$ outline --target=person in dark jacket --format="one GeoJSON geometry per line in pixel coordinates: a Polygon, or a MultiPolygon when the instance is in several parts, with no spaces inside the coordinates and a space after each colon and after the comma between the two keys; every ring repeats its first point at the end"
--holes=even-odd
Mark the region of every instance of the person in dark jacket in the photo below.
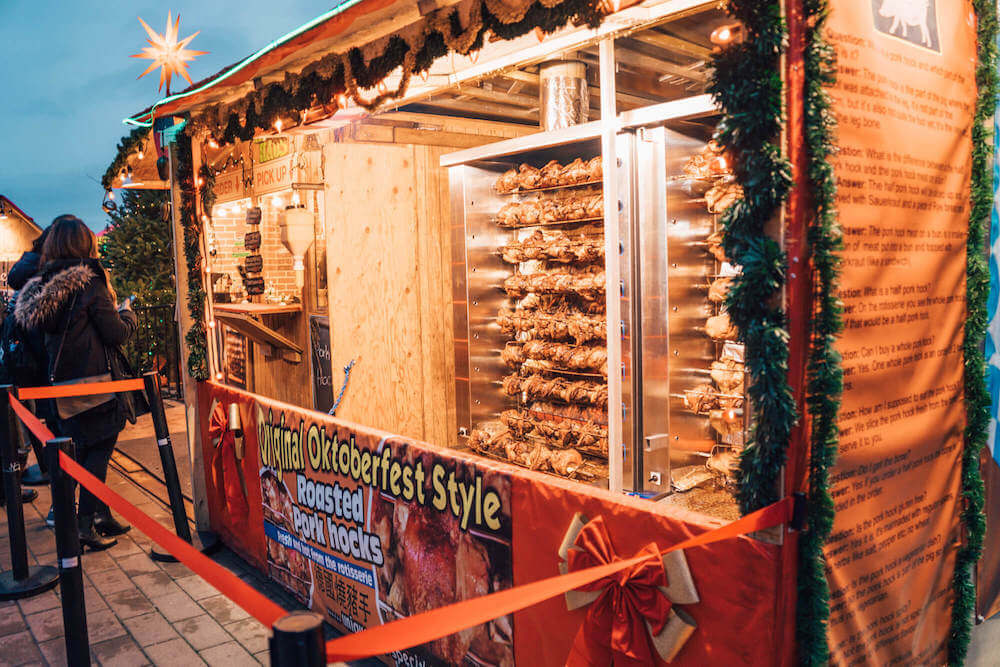
{"type": "MultiPolygon", "coordinates": [[[[93,232],[79,219],[62,215],[51,227],[42,252],[39,275],[29,280],[19,294],[14,313],[17,321],[24,329],[43,334],[48,360],[50,377],[54,383],[106,374],[110,371],[106,347],[122,345],[135,331],[138,323],[127,301],[118,306],[106,273],[97,259],[97,244],[93,232]]],[[[60,431],[74,440],[80,464],[102,481],[106,478],[108,464],[119,434],[125,423],[124,413],[114,394],[110,394],[105,402],[75,414],[69,401],[59,404],[60,431]]],[[[81,489],[78,510],[80,541],[94,550],[108,548],[118,541],[112,537],[131,528],[113,518],[108,508],[86,489],[81,489]]]]}
{"type": "MultiPolygon", "coordinates": [[[[38,272],[42,249],[50,228],[46,228],[33,242],[31,250],[24,253],[8,272],[7,282],[9,287],[15,291],[11,298],[11,311],[16,303],[17,291],[23,288],[26,282],[38,272]]],[[[55,414],[50,400],[40,400],[28,403],[35,414],[55,428],[55,414]]],[[[44,344],[40,337],[33,337],[25,341],[34,357],[38,360],[41,367],[46,364],[44,344]]],[[[30,431],[28,437],[35,452],[39,470],[47,475],[43,453],[43,445],[30,431]]],[[[28,382],[33,386],[47,383],[36,378],[27,379],[10,376],[6,379],[22,387],[22,382],[28,382]]],[[[55,526],[51,507],[46,521],[48,525],[55,526]]],[[[62,218],[76,216],[60,216],[54,222],[62,218]]],[[[30,489],[25,489],[25,493],[34,491],[30,489]]],[[[26,461],[21,460],[22,467],[26,461]]]]}
{"type": "MultiPolygon", "coordinates": [[[[8,272],[7,283],[12,290],[19,290],[38,272],[40,263],[42,249],[50,228],[46,228],[33,242],[31,250],[24,253],[8,272]]],[[[75,216],[59,216],[55,221],[66,218],[75,216]]]]}

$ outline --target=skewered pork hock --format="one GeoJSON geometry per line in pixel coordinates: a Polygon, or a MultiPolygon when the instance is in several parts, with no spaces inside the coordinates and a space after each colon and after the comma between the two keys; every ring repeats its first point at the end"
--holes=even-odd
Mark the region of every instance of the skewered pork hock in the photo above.
{"type": "Polygon", "coordinates": [[[603,316],[595,315],[586,315],[569,311],[513,310],[506,308],[500,310],[497,320],[502,332],[506,335],[526,334],[528,338],[558,341],[572,341],[579,345],[590,342],[604,340],[606,335],[606,322],[603,316]]]}
{"type": "Polygon", "coordinates": [[[552,449],[540,441],[519,440],[512,437],[503,439],[502,446],[499,450],[495,448],[499,443],[495,435],[502,433],[511,433],[507,427],[499,422],[486,422],[472,432],[470,439],[470,446],[477,451],[535,470],[554,472],[563,476],[572,476],[583,464],[583,456],[574,449],[552,449]]]}
{"type": "Polygon", "coordinates": [[[521,344],[508,344],[503,353],[503,359],[508,366],[515,367],[529,360],[551,362],[551,369],[584,372],[596,372],[607,376],[607,348],[596,346],[576,346],[545,341],[529,340],[521,344]]]}
{"type": "Polygon", "coordinates": [[[547,445],[556,448],[573,447],[602,457],[607,455],[607,426],[567,419],[544,419],[529,411],[523,410],[507,410],[500,414],[500,419],[513,433],[522,438],[527,435],[533,436],[545,440],[547,445]]]}
{"type": "Polygon", "coordinates": [[[566,270],[546,270],[531,274],[520,274],[512,275],[504,281],[503,286],[508,295],[514,297],[521,297],[533,292],[537,294],[575,294],[585,299],[594,300],[603,295],[605,284],[605,273],[602,266],[594,265],[566,270]]]}
{"type": "Polygon", "coordinates": [[[550,187],[567,186],[601,181],[603,175],[602,158],[598,156],[586,162],[578,158],[564,166],[554,159],[540,169],[527,164],[522,164],[516,169],[511,169],[503,173],[495,183],[496,193],[507,194],[522,190],[550,187]]]}
{"type": "Polygon", "coordinates": [[[558,232],[546,235],[537,229],[533,234],[521,241],[511,243],[501,248],[501,254],[504,261],[514,264],[532,260],[545,260],[563,263],[588,263],[604,260],[604,244],[602,239],[578,235],[566,235],[558,232]]]}
{"type": "Polygon", "coordinates": [[[723,312],[718,315],[709,317],[706,323],[706,331],[711,338],[718,340],[735,340],[738,336],[738,330],[731,321],[727,313],[723,312]]]}
{"type": "Polygon", "coordinates": [[[513,397],[521,396],[525,401],[540,399],[545,400],[560,400],[565,402],[607,407],[608,389],[606,384],[583,380],[570,380],[560,377],[547,378],[538,374],[532,374],[524,377],[517,375],[507,375],[502,382],[503,391],[507,395],[513,397]]]}

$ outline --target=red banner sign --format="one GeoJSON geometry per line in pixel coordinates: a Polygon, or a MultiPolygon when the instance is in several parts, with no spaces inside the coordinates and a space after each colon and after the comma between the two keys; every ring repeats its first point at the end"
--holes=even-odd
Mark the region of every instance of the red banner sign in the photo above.
{"type": "MultiPolygon", "coordinates": [[[[212,525],[225,541],[339,629],[352,632],[574,570],[583,558],[628,559],[650,548],[663,549],[720,525],[717,521],[644,501],[619,497],[578,484],[375,431],[216,384],[202,383],[199,391],[205,468],[212,525]]],[[[650,655],[656,664],[765,664],[774,660],[772,633],[779,583],[778,546],[744,538],[669,553],[657,567],[624,577],[649,599],[650,627],[642,633],[644,612],[632,619],[630,635],[601,643],[602,649],[650,655]]],[[[602,582],[383,659],[392,664],[560,665],[589,646],[574,641],[586,623],[585,639],[601,628],[613,598],[601,595],[614,581],[602,582]]]]}

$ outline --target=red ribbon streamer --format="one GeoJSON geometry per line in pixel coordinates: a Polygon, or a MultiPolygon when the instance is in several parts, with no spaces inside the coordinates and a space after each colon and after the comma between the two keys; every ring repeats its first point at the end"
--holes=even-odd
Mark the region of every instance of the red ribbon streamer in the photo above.
{"type": "MultiPolygon", "coordinates": [[[[648,621],[653,635],[660,634],[667,621],[672,604],[659,588],[666,587],[668,583],[662,560],[655,543],[650,543],[639,552],[650,556],[636,564],[581,587],[584,591],[602,591],[602,595],[589,605],[586,619],[576,636],[572,655],[578,660],[567,664],[590,665],[649,665],[656,664],[646,625],[648,621]]],[[[603,517],[599,516],[583,527],[573,544],[578,548],[569,551],[568,568],[570,572],[580,571],[597,565],[613,563],[621,560],[614,548],[603,517]]]]}
{"type": "Polygon", "coordinates": [[[10,405],[19,418],[21,419],[28,428],[41,442],[45,443],[55,438],[54,434],[29,410],[16,398],[11,394],[9,394],[10,405]]]}
{"type": "Polygon", "coordinates": [[[23,388],[18,389],[17,396],[22,400],[28,400],[52,398],[61,398],[141,390],[145,388],[144,379],[119,380],[105,382],[23,388]]]}
{"type": "Polygon", "coordinates": [[[639,556],[544,579],[484,596],[463,601],[332,640],[327,643],[327,657],[330,662],[361,659],[408,649],[515,612],[599,580],[653,558],[660,558],[669,552],[706,545],[786,523],[791,519],[793,503],[791,496],[724,526],[704,533],[654,553],[642,552],[639,556]]]}
{"type": "MultiPolygon", "coordinates": [[[[701,534],[660,551],[647,547],[637,556],[551,577],[477,598],[470,599],[329,641],[326,646],[328,662],[362,659],[408,649],[515,612],[575,589],[581,588],[632,567],[674,551],[706,545],[787,523],[791,519],[793,503],[791,496],[719,528],[701,534]]],[[[83,486],[246,611],[268,627],[287,612],[227,570],[205,556],[135,507],[61,452],[60,465],[83,486]]],[[[9,403],[33,433],[45,442],[52,439],[52,433],[12,395],[9,403]]]]}
{"type": "MultiPolygon", "coordinates": [[[[63,470],[111,508],[115,510],[164,549],[267,627],[286,614],[285,610],[247,584],[233,573],[210,559],[188,543],[181,539],[112,490],[63,452],[60,452],[60,464],[63,470]]],[[[45,443],[55,437],[21,402],[11,395],[10,403],[15,412],[35,435],[45,443]]]]}

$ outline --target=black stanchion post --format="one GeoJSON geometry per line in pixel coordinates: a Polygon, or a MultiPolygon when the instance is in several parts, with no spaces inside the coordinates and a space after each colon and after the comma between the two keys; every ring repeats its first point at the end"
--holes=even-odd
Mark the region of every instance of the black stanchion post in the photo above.
{"type": "MultiPolygon", "coordinates": [[[[44,486],[49,484],[49,479],[44,458],[44,444],[26,428],[23,424],[19,424],[23,439],[28,442],[35,453],[37,463],[29,466],[24,470],[21,479],[22,486],[44,486]]],[[[30,401],[25,404],[32,412],[37,414],[37,405],[35,401],[30,401]]]]}
{"type": "Polygon", "coordinates": [[[57,570],[51,566],[30,566],[28,560],[21,487],[19,478],[20,464],[15,445],[17,430],[16,416],[10,411],[9,392],[14,388],[10,385],[0,385],[0,419],[6,419],[6,424],[0,424],[0,462],[2,462],[12,569],[0,573],[0,600],[19,599],[36,595],[54,587],[58,581],[57,570]]]}
{"type": "Polygon", "coordinates": [[[270,660],[272,667],[318,667],[326,665],[326,656],[325,643],[321,617],[317,614],[309,611],[294,611],[279,619],[272,626],[273,633],[269,640],[270,660]]]}
{"type": "Polygon", "coordinates": [[[75,485],[73,480],[60,466],[60,452],[75,460],[75,448],[70,438],[60,437],[48,441],[45,448],[46,462],[49,472],[54,511],[56,543],[67,662],[70,667],[91,665],[84,595],[80,544],[75,503],[75,485]]]}
{"type": "MultiPolygon", "coordinates": [[[[180,487],[178,474],[157,375],[155,372],[148,372],[143,375],[145,390],[150,408],[154,431],[172,512],[175,531],[178,537],[190,543],[192,539],[183,497],[180,487]]],[[[168,553],[159,551],[154,547],[151,551],[152,559],[164,561],[176,561],[176,558],[168,553]]]]}

